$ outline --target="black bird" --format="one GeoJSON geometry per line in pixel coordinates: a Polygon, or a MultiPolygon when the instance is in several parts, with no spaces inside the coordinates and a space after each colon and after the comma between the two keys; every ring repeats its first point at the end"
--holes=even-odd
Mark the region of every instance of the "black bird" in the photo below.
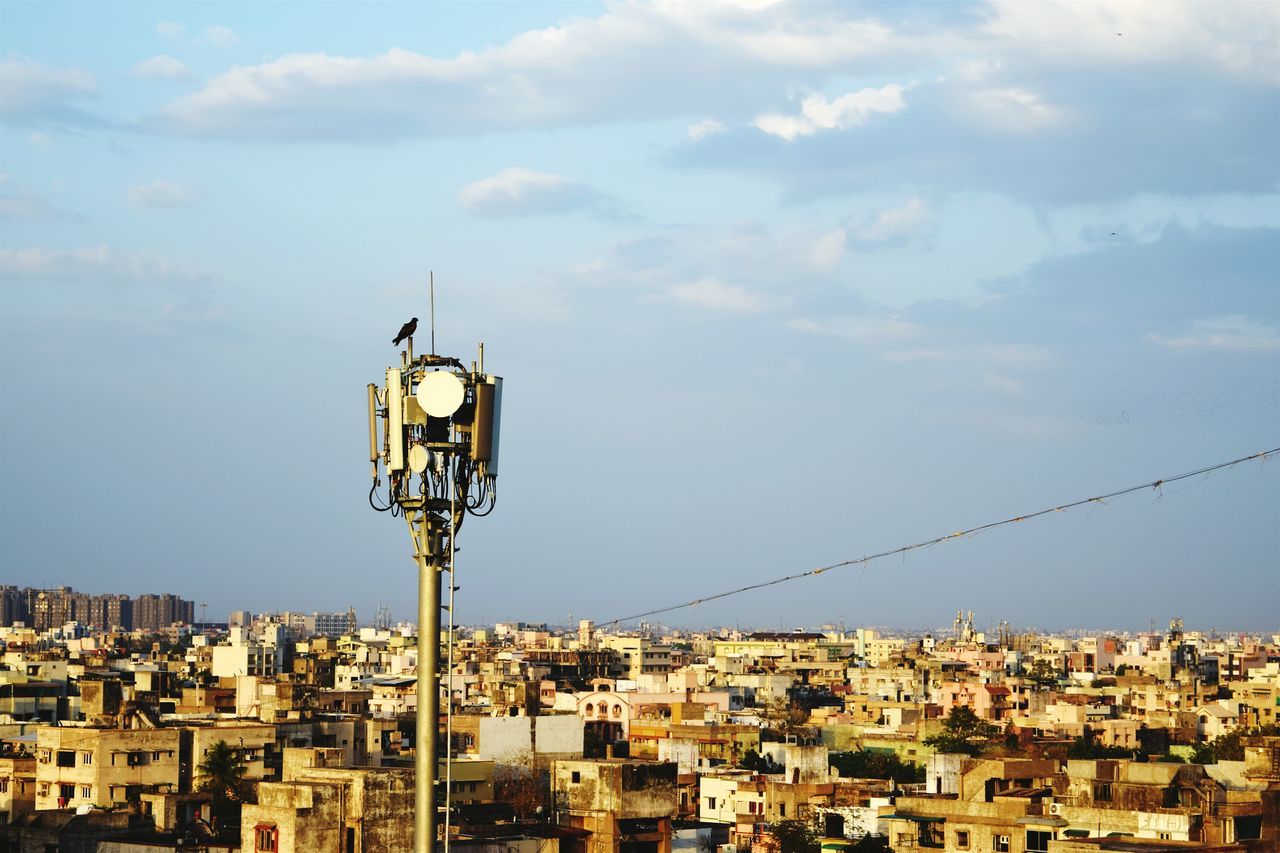
{"type": "Polygon", "coordinates": [[[398,335],[393,340],[393,345],[398,345],[405,339],[413,335],[416,330],[418,319],[414,317],[400,328],[398,335]]]}

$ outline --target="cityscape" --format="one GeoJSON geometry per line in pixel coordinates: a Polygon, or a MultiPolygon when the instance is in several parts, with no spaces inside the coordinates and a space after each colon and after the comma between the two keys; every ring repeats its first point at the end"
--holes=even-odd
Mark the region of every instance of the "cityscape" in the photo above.
{"type": "Polygon", "coordinates": [[[1280,4],[1275,0],[354,0],[172,3],[0,0],[0,853],[1280,853],[1280,4]]]}
{"type": "MultiPolygon", "coordinates": [[[[436,798],[444,836],[458,850],[669,852],[675,850],[793,851],[968,850],[1043,853],[1083,850],[1275,850],[1280,837],[1280,636],[1199,630],[1175,617],[1157,630],[1057,633],[979,626],[972,611],[958,611],[952,624],[924,634],[841,626],[789,630],[691,629],[505,622],[446,631],[437,735],[442,765],[436,798]]],[[[417,665],[416,626],[355,613],[234,612],[218,622],[192,622],[195,602],[170,594],[127,595],[0,587],[0,811],[11,850],[391,851],[412,849],[417,665]]]]}

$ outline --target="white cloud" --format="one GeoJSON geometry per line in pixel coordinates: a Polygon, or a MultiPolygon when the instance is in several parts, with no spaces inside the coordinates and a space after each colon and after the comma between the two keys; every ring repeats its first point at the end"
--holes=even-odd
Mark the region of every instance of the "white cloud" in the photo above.
{"type": "Polygon", "coordinates": [[[588,185],[557,174],[539,172],[522,168],[509,168],[492,177],[466,184],[457,194],[459,202],[466,211],[474,215],[488,217],[521,216],[567,212],[588,209],[601,215],[618,216],[621,209],[615,200],[588,185]]]}
{"type": "Polygon", "coordinates": [[[131,186],[127,191],[127,198],[130,204],[135,207],[156,209],[161,208],[172,208],[184,206],[190,201],[191,197],[188,191],[176,185],[163,181],[155,181],[148,184],[131,186]]]}
{"type": "Polygon", "coordinates": [[[37,148],[48,148],[52,146],[53,140],[49,134],[39,131],[34,131],[29,134],[28,140],[28,144],[37,148]]]}
{"type": "Polygon", "coordinates": [[[24,59],[12,58],[0,61],[0,117],[14,121],[33,121],[66,119],[76,112],[71,103],[97,94],[95,78],[83,71],[50,66],[24,59]]]}
{"type": "Polygon", "coordinates": [[[185,28],[183,24],[169,21],[159,21],[156,26],[156,32],[162,37],[167,39],[176,41],[181,39],[185,32],[185,28]]]}
{"type": "Polygon", "coordinates": [[[868,68],[875,58],[919,53],[919,47],[909,47],[888,27],[849,7],[805,5],[659,2],[612,4],[597,18],[576,17],[561,25],[521,33],[502,45],[445,59],[398,48],[370,57],[294,52],[257,65],[236,67],[211,79],[202,91],[176,100],[152,118],[153,127],[181,134],[294,138],[395,138],[413,135],[452,135],[501,128],[547,127],[566,123],[595,123],[703,113],[710,107],[744,112],[752,110],[760,91],[781,91],[795,71],[841,72],[868,68]]]}
{"type": "Polygon", "coordinates": [[[677,300],[708,309],[745,313],[754,313],[764,309],[765,303],[759,296],[751,293],[742,288],[726,284],[716,278],[705,278],[672,286],[667,291],[677,300]]]}
{"type": "Polygon", "coordinates": [[[1266,2],[1152,3],[1111,0],[1080,2],[1072,0],[990,0],[990,16],[981,29],[1003,49],[1057,64],[1090,65],[1100,62],[1127,64],[1154,62],[1202,62],[1243,77],[1280,83],[1280,52],[1274,48],[1280,38],[1280,6],[1266,2]]]}
{"type": "Polygon", "coordinates": [[[165,256],[154,252],[121,250],[103,245],[76,249],[48,249],[44,248],[0,249],[0,274],[7,282],[47,280],[96,280],[107,279],[136,282],[197,281],[203,277],[175,263],[165,256]]]}
{"type": "Polygon", "coordinates": [[[690,126],[687,131],[690,138],[695,141],[699,141],[709,135],[726,132],[727,127],[721,122],[714,119],[705,119],[690,126]]]}
{"type": "Polygon", "coordinates": [[[1027,89],[1016,87],[1002,87],[982,90],[972,93],[969,99],[975,115],[985,124],[1014,132],[1026,132],[1039,130],[1057,125],[1063,118],[1062,110],[1046,102],[1037,94],[1027,89]]]}
{"type": "Polygon", "coordinates": [[[899,207],[887,209],[878,214],[873,221],[856,230],[858,239],[867,242],[884,242],[899,239],[916,233],[929,221],[930,213],[927,204],[919,198],[912,198],[899,207]]]}
{"type": "Polygon", "coordinates": [[[842,228],[822,234],[814,243],[810,250],[809,259],[812,266],[816,269],[826,271],[833,269],[839,262],[844,254],[847,235],[846,231],[842,228]]]}
{"type": "Polygon", "coordinates": [[[920,326],[893,316],[883,315],[842,315],[818,319],[808,318],[798,318],[788,321],[789,328],[805,333],[841,337],[867,344],[880,344],[904,340],[917,336],[923,330],[920,326]]]}
{"type": "Polygon", "coordinates": [[[194,76],[190,68],[182,62],[172,57],[163,54],[138,62],[134,67],[135,73],[143,77],[158,79],[189,79],[194,76]]]}
{"type": "Polygon", "coordinates": [[[890,114],[898,112],[906,106],[903,96],[906,87],[898,84],[890,84],[877,88],[867,88],[840,96],[831,101],[816,93],[803,99],[800,116],[773,114],[759,115],[754,122],[756,127],[766,133],[791,141],[801,136],[811,135],[819,130],[846,129],[860,125],[876,114],[890,114]]]}
{"type": "Polygon", "coordinates": [[[239,37],[234,31],[227,27],[222,25],[212,25],[205,28],[204,33],[205,39],[216,47],[223,49],[228,49],[233,46],[239,41],[239,37]]]}
{"type": "Polygon", "coordinates": [[[1167,337],[1153,334],[1148,336],[1149,341],[1172,349],[1187,350],[1214,350],[1267,352],[1280,350],[1280,329],[1274,324],[1262,322],[1242,314],[1233,314],[1206,318],[1194,322],[1190,331],[1182,335],[1167,337]]]}
{"type": "Polygon", "coordinates": [[[0,219],[23,220],[66,216],[63,212],[57,210],[47,199],[33,188],[14,181],[11,176],[5,173],[0,173],[0,219]]]}

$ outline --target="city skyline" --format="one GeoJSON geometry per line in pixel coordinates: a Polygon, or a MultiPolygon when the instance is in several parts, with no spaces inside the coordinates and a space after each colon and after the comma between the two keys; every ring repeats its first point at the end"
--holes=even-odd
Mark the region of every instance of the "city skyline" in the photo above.
{"type": "MultiPolygon", "coordinates": [[[[429,341],[427,277],[434,272],[437,348],[468,363],[483,340],[486,369],[505,378],[497,509],[459,534],[458,622],[571,613],[600,622],[847,560],[1280,446],[1280,10],[1272,3],[988,3],[960,4],[614,3],[198,5],[6,3],[0,9],[0,559],[6,584],[176,588],[218,614],[241,608],[412,612],[416,575],[404,524],[369,509],[364,387],[400,358],[391,337],[417,315],[416,352],[429,341]]],[[[1046,627],[1167,621],[1271,631],[1280,608],[1280,468],[1265,461],[690,609],[698,623],[947,623],[957,606],[1046,627]]]]}

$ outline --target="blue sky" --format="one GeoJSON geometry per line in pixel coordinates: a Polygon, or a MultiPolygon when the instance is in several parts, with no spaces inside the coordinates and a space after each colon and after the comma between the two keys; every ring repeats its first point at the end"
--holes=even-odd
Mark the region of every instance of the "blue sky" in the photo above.
{"type": "MultiPolygon", "coordinates": [[[[1275,3],[756,3],[217,4],[3,3],[0,19],[0,582],[136,593],[169,590],[209,603],[210,615],[238,608],[414,612],[415,577],[402,524],[368,509],[363,387],[396,357],[389,338],[410,315],[426,318],[426,273],[436,272],[439,349],[468,358],[483,339],[489,367],[506,377],[499,509],[464,528],[459,557],[459,620],[610,618],[954,531],[1280,445],[1280,18],[1275,3]]],[[[674,624],[931,626],[972,608],[982,624],[1143,627],[1179,614],[1193,626],[1280,629],[1280,465],[1269,460],[1185,484],[682,612],[674,624]]]]}

